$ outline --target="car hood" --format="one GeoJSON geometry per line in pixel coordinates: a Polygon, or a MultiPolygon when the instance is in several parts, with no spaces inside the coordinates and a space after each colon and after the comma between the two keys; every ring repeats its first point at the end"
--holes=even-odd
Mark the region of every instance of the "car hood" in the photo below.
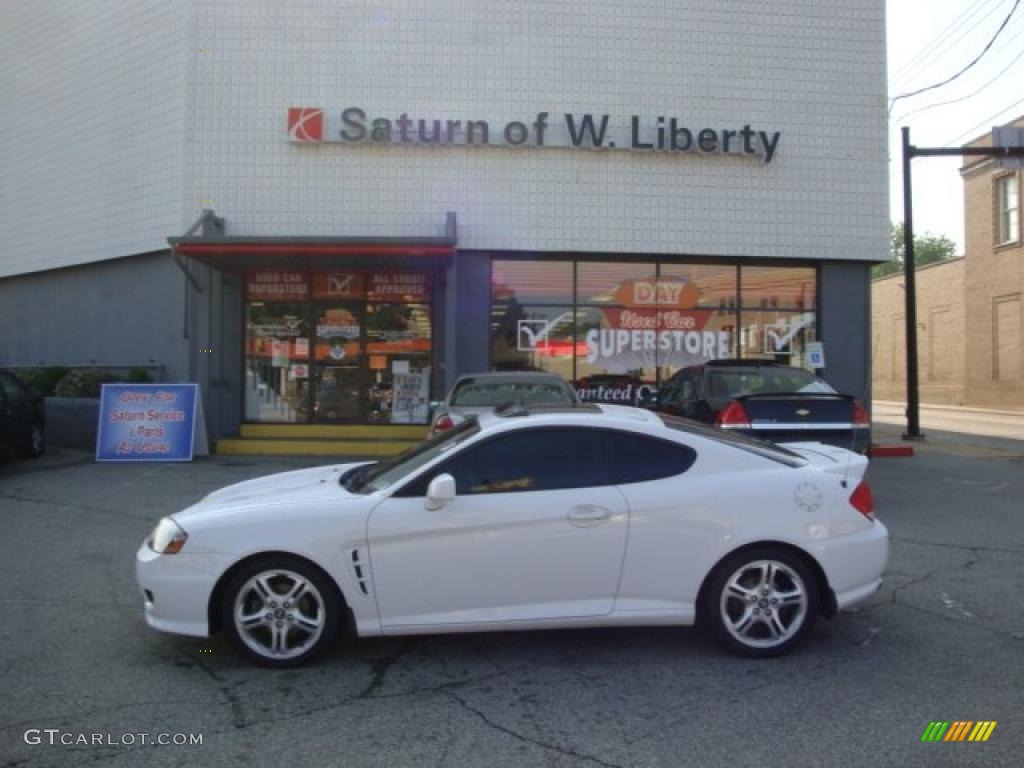
{"type": "Polygon", "coordinates": [[[174,515],[174,519],[182,524],[208,515],[213,512],[246,507],[304,503],[330,499],[349,498],[354,496],[339,486],[338,477],[350,468],[371,462],[355,462],[345,464],[317,467],[278,473],[234,484],[213,492],[196,504],[174,515]]]}

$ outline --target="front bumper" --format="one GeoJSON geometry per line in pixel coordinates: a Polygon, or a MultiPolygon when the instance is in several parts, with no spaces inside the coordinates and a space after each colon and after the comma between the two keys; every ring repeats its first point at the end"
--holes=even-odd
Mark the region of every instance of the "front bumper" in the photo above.
{"type": "Polygon", "coordinates": [[[158,555],[144,542],[136,554],[136,577],[144,602],[145,617],[148,625],[164,632],[202,637],[209,636],[208,606],[211,593],[221,571],[219,561],[211,555],[179,553],[172,555],[158,555]]]}

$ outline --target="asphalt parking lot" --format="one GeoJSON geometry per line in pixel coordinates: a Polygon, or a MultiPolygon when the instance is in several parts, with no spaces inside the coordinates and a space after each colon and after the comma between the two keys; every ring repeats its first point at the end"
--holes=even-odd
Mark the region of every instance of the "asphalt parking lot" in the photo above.
{"type": "Polygon", "coordinates": [[[134,551],[159,517],[189,504],[209,490],[253,476],[318,462],[288,459],[208,458],[191,465],[97,465],[85,454],[63,452],[35,461],[0,461],[0,534],[2,672],[0,766],[148,765],[545,766],[1020,765],[1024,739],[1024,443],[970,444],[949,439],[929,442],[911,459],[876,459],[869,471],[879,513],[894,538],[884,590],[862,609],[818,624],[808,643],[789,658],[756,662],[724,656],[696,629],[599,630],[368,640],[347,642],[312,667],[278,672],[252,667],[236,655],[222,637],[207,641],[164,636],[146,628],[133,577],[134,551]],[[932,720],[998,721],[986,743],[921,743],[921,734],[932,720]],[[202,734],[202,745],[123,744],[126,734],[202,734]],[[79,735],[103,734],[103,744],[82,744],[79,735]],[[58,729],[53,746],[45,729],[58,729]]]}

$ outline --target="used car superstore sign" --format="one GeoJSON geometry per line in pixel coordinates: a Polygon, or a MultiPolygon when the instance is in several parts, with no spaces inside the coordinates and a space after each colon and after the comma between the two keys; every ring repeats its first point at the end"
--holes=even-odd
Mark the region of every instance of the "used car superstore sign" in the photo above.
{"type": "Polygon", "coordinates": [[[440,146],[484,146],[619,149],[635,151],[721,153],[762,158],[766,164],[774,158],[782,132],[755,129],[749,124],[731,128],[689,128],[677,117],[657,116],[651,120],[632,114],[628,120],[616,120],[609,114],[565,114],[560,118],[541,111],[531,121],[510,120],[503,125],[486,120],[412,117],[405,111],[394,117],[372,117],[362,107],[348,107],[334,113],[320,108],[299,107],[288,109],[288,129],[291,141],[302,143],[386,144],[440,146]]]}

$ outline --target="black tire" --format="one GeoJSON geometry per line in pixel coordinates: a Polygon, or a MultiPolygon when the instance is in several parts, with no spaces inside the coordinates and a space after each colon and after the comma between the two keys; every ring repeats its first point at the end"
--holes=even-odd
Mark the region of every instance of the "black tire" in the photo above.
{"type": "Polygon", "coordinates": [[[783,548],[768,545],[742,551],[727,558],[714,569],[704,590],[700,614],[701,620],[721,647],[736,655],[751,658],[764,658],[782,655],[796,647],[811,630],[819,608],[820,590],[816,577],[800,557],[783,548]],[[769,571],[766,564],[774,564],[775,570],[769,571]],[[770,583],[765,583],[769,573],[773,573],[770,583]]]}
{"type": "Polygon", "coordinates": [[[242,654],[257,664],[268,667],[281,668],[299,666],[316,658],[336,641],[341,625],[344,607],[340,596],[332,580],[318,568],[303,559],[284,556],[267,556],[248,563],[232,576],[224,589],[220,607],[222,625],[231,641],[242,654]],[[296,586],[296,578],[304,580],[309,587],[298,591],[294,604],[289,601],[288,589],[296,586]],[[236,621],[236,607],[240,616],[252,617],[247,629],[243,629],[241,620],[236,621]],[[319,631],[315,632],[308,627],[314,618],[319,618],[319,631]],[[265,586],[271,587],[271,595],[264,595],[265,586]],[[265,577],[261,584],[256,578],[260,576],[265,577]],[[275,639],[284,636],[281,644],[275,639]],[[283,646],[286,650],[275,650],[283,646]]]}
{"type": "Polygon", "coordinates": [[[45,432],[45,428],[43,422],[37,419],[33,424],[23,449],[24,455],[30,458],[36,458],[44,454],[46,449],[45,432]]]}

